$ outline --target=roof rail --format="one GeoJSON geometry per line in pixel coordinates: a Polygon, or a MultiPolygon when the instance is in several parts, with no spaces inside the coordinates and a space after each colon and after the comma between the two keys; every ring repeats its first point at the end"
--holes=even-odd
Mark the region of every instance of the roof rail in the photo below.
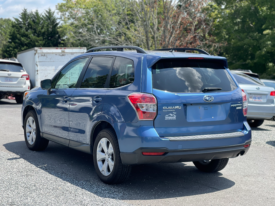
{"type": "Polygon", "coordinates": [[[124,49],[128,48],[126,49],[132,49],[137,51],[137,53],[146,53],[142,48],[135,46],[104,46],[100,47],[97,47],[89,49],[86,53],[93,52],[104,49],[113,49],[111,50],[115,49],[117,51],[122,51],[123,53],[124,49]]]}
{"type": "Polygon", "coordinates": [[[181,52],[185,52],[189,50],[190,51],[197,51],[201,54],[211,55],[205,51],[201,49],[191,48],[165,48],[163,49],[157,49],[153,51],[172,51],[170,52],[176,51],[181,52]]]}

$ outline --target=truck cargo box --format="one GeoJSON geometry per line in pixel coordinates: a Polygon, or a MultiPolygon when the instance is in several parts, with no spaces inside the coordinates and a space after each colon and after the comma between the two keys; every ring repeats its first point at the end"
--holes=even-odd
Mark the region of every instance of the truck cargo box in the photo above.
{"type": "Polygon", "coordinates": [[[32,88],[36,87],[40,87],[40,81],[46,79],[50,79],[70,60],[76,56],[83,54],[87,51],[86,47],[36,47],[31,49],[20,52],[17,54],[17,58],[29,75],[31,82],[31,86],[32,88]]]}

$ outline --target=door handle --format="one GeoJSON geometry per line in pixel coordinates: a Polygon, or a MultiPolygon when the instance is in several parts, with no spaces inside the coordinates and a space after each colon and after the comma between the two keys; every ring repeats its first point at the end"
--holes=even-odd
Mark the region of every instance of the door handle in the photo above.
{"type": "Polygon", "coordinates": [[[96,96],[95,98],[94,96],[94,101],[97,102],[103,101],[102,100],[102,98],[98,96],[96,96]]]}

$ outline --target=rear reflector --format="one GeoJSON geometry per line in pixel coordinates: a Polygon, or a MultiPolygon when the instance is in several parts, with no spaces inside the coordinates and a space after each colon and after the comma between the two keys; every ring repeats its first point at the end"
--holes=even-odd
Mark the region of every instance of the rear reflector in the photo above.
{"type": "Polygon", "coordinates": [[[244,144],[244,148],[247,148],[251,145],[249,144],[245,145],[244,144]]]}
{"type": "Polygon", "coordinates": [[[136,110],[139,120],[154,120],[155,116],[156,118],[157,105],[157,101],[155,97],[153,95],[144,93],[133,93],[128,96],[128,97],[134,109],[136,110]]]}
{"type": "Polygon", "coordinates": [[[25,74],[20,77],[22,78],[26,78],[24,79],[29,80],[29,75],[27,74],[25,74]]]}
{"type": "Polygon", "coordinates": [[[247,98],[246,94],[242,88],[242,92],[243,106],[243,115],[246,116],[247,116],[247,112],[248,108],[247,109],[248,105],[247,98]]]}
{"type": "Polygon", "coordinates": [[[160,156],[164,154],[166,152],[142,152],[143,155],[148,156],[160,156]]]}
{"type": "Polygon", "coordinates": [[[275,91],[271,91],[270,96],[275,96],[275,91]]]}

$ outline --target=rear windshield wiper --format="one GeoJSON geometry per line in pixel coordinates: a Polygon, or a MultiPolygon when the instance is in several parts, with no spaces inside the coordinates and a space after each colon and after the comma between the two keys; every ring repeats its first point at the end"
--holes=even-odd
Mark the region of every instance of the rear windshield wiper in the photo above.
{"type": "Polygon", "coordinates": [[[222,90],[222,88],[216,87],[206,87],[204,88],[203,88],[202,92],[213,91],[222,90]]]}
{"type": "Polygon", "coordinates": [[[0,69],[0,71],[5,71],[9,72],[9,70],[5,69],[0,69]]]}

